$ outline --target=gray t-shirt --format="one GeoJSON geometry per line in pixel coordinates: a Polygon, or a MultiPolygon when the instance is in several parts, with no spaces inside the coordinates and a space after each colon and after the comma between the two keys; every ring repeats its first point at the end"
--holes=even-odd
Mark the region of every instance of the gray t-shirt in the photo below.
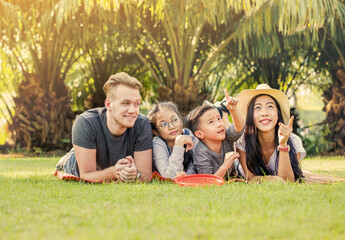
{"type": "Polygon", "coordinates": [[[198,174],[214,174],[224,162],[224,158],[226,153],[234,150],[233,144],[241,137],[243,131],[238,132],[234,129],[234,125],[232,125],[226,129],[226,136],[222,143],[221,154],[216,153],[211,150],[201,141],[199,141],[195,149],[194,162],[195,167],[198,174]]]}
{"type": "MultiPolygon", "coordinates": [[[[89,149],[97,149],[96,154],[96,158],[97,170],[101,170],[115,165],[119,159],[131,155],[132,157],[135,151],[144,151],[152,148],[152,129],[149,120],[144,116],[140,114],[132,128],[127,128],[125,132],[120,136],[115,136],[110,133],[106,124],[106,107],[91,109],[81,114],[75,121],[72,128],[72,144],[89,149]]],[[[63,171],[79,176],[79,170],[75,158],[74,150],[72,149],[70,153],[67,154],[68,158],[63,171]]]]}

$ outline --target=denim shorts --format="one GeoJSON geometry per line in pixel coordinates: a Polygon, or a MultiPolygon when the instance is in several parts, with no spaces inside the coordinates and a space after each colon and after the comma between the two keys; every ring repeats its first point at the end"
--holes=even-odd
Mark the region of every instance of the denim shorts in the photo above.
{"type": "Polygon", "coordinates": [[[79,177],[79,171],[75,155],[73,148],[71,151],[61,158],[56,166],[56,170],[58,171],[62,171],[79,177]]]}
{"type": "Polygon", "coordinates": [[[243,169],[238,159],[237,158],[234,162],[235,167],[237,175],[241,177],[245,178],[243,169]]]}

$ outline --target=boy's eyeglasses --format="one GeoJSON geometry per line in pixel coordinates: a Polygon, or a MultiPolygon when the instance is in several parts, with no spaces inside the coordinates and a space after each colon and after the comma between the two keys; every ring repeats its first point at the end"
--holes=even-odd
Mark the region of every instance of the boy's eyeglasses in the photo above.
{"type": "Polygon", "coordinates": [[[158,129],[162,129],[165,130],[169,129],[170,125],[170,124],[175,127],[179,127],[181,123],[179,120],[181,119],[178,117],[174,118],[172,121],[168,122],[165,122],[159,125],[158,128],[158,129]]]}

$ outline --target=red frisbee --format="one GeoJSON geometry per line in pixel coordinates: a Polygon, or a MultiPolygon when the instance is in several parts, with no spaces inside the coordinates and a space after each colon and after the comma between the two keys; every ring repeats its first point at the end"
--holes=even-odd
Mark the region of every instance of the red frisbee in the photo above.
{"type": "Polygon", "coordinates": [[[224,184],[224,180],[220,177],[212,175],[206,174],[195,174],[191,175],[185,175],[187,176],[178,177],[175,181],[179,186],[188,187],[201,186],[220,185],[224,184]]]}

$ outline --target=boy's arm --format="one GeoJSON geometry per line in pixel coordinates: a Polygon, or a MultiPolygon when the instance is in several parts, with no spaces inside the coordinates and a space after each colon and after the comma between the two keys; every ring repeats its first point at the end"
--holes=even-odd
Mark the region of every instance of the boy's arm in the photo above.
{"type": "Polygon", "coordinates": [[[213,174],[222,178],[224,178],[228,170],[232,165],[233,164],[235,159],[239,157],[239,154],[237,152],[233,152],[233,151],[225,154],[224,161],[222,165],[219,168],[219,169],[213,174]]]}
{"type": "Polygon", "coordinates": [[[233,120],[234,127],[237,132],[241,132],[243,130],[244,126],[244,120],[241,114],[238,109],[236,109],[231,111],[229,110],[233,120]]]}
{"type": "Polygon", "coordinates": [[[244,121],[243,117],[237,108],[238,103],[238,99],[229,96],[226,89],[224,89],[224,91],[226,99],[226,106],[230,113],[232,117],[233,122],[235,129],[237,132],[241,132],[243,130],[244,126],[244,121]]]}

